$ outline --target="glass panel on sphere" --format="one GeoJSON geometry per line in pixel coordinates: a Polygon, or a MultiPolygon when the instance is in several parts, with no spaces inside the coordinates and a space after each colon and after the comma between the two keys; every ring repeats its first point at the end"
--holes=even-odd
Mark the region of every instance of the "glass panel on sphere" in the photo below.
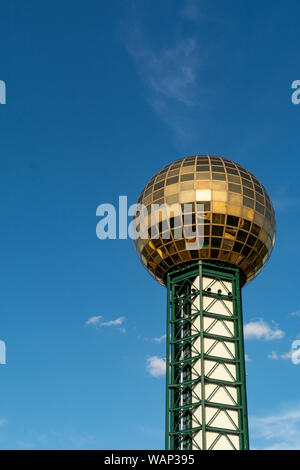
{"type": "Polygon", "coordinates": [[[259,239],[264,243],[266,242],[268,235],[268,233],[263,229],[262,228],[259,234],[259,239]]]}
{"type": "Polygon", "coordinates": [[[237,170],[232,168],[227,168],[227,172],[230,174],[235,175],[239,175],[239,174],[237,170]]]}
{"type": "Polygon", "coordinates": [[[261,187],[255,184],[254,185],[255,189],[258,193],[263,194],[263,191],[261,187]]]}
{"type": "Polygon", "coordinates": [[[241,206],[238,205],[228,204],[228,214],[239,217],[241,214],[241,206]]]}
{"type": "Polygon", "coordinates": [[[257,236],[259,233],[261,229],[260,226],[259,226],[254,223],[253,222],[251,229],[251,233],[257,236]]]}
{"type": "Polygon", "coordinates": [[[224,227],[223,226],[213,225],[212,228],[212,235],[222,236],[223,234],[224,227]]]}
{"type": "Polygon", "coordinates": [[[243,246],[243,244],[239,242],[235,242],[233,248],[234,251],[238,253],[240,253],[243,246]]]}
{"type": "Polygon", "coordinates": [[[240,226],[239,225],[239,218],[237,217],[233,217],[235,216],[228,215],[227,218],[227,223],[226,221],[227,225],[233,226],[236,227],[240,226]]]}
{"type": "Polygon", "coordinates": [[[235,205],[242,205],[242,196],[238,194],[229,192],[228,195],[228,202],[235,205]]]}
{"type": "MultiPolygon", "coordinates": [[[[256,201],[262,204],[264,204],[264,198],[261,194],[257,193],[256,194],[256,201]]],[[[270,207],[270,204],[267,203],[267,207],[270,207]]]]}
{"type": "Polygon", "coordinates": [[[230,183],[228,185],[228,190],[236,193],[241,193],[241,186],[236,184],[230,183]]]}
{"type": "Polygon", "coordinates": [[[165,196],[169,196],[175,194],[179,192],[179,188],[178,184],[173,184],[169,186],[166,186],[165,189],[165,196]]]}
{"type": "Polygon", "coordinates": [[[180,183],[180,190],[182,191],[192,189],[194,189],[194,181],[185,181],[180,183]]]}
{"type": "Polygon", "coordinates": [[[213,172],[212,177],[213,179],[220,180],[226,180],[226,178],[225,174],[221,173],[219,173],[213,172]]]}
{"type": "Polygon", "coordinates": [[[178,194],[174,194],[170,196],[167,196],[166,199],[166,203],[169,204],[173,204],[178,202],[179,198],[178,199],[178,194]]]}
{"type": "Polygon", "coordinates": [[[199,172],[197,171],[196,175],[196,179],[201,180],[210,180],[210,173],[208,172],[199,172]]]}
{"type": "Polygon", "coordinates": [[[181,177],[181,181],[189,181],[194,179],[194,174],[192,173],[188,173],[190,174],[182,174],[181,177]]]}
{"type": "Polygon", "coordinates": [[[219,201],[226,202],[227,200],[227,192],[225,191],[217,191],[213,190],[212,195],[212,199],[215,201],[219,201]]]}
{"type": "Polygon", "coordinates": [[[221,167],[213,166],[212,167],[212,171],[215,172],[225,172],[225,169],[224,168],[220,166],[221,167]]]}
{"type": "Polygon", "coordinates": [[[241,253],[246,257],[250,253],[251,249],[250,247],[246,246],[245,245],[241,253]]]}
{"type": "Polygon", "coordinates": [[[167,179],[166,181],[166,185],[173,185],[173,184],[178,182],[179,177],[178,176],[174,176],[172,177],[167,179]]]}
{"type": "Polygon", "coordinates": [[[264,221],[264,219],[263,215],[261,215],[256,212],[254,215],[254,220],[253,218],[254,223],[255,223],[260,226],[262,226],[264,221]]]}
{"type": "Polygon", "coordinates": [[[194,174],[193,169],[193,167],[192,169],[189,165],[189,167],[182,167],[180,171],[181,176],[182,175],[185,174],[194,174]]]}
{"type": "Polygon", "coordinates": [[[218,224],[224,224],[225,220],[225,215],[221,214],[214,213],[212,216],[212,219],[213,223],[218,224]]]}
{"type": "Polygon", "coordinates": [[[212,204],[212,208],[213,212],[220,213],[226,213],[227,211],[226,203],[222,202],[213,201],[212,204]]]}
{"type": "Polygon", "coordinates": [[[184,203],[193,202],[195,199],[195,191],[193,190],[189,190],[191,191],[184,191],[179,193],[179,201],[180,203],[184,203]]]}
{"type": "Polygon", "coordinates": [[[248,220],[241,218],[240,221],[240,228],[242,228],[247,231],[249,231],[251,226],[251,222],[248,221],[248,220]]]}
{"type": "Polygon", "coordinates": [[[255,208],[260,214],[264,214],[264,206],[258,203],[257,202],[255,208]]]}
{"type": "Polygon", "coordinates": [[[196,201],[210,201],[211,199],[211,190],[209,189],[196,189],[196,201]]]}
{"type": "Polygon", "coordinates": [[[210,169],[209,165],[201,165],[197,164],[196,169],[196,171],[205,172],[209,171],[210,169]]]}
{"type": "Polygon", "coordinates": [[[241,182],[240,177],[236,176],[235,176],[229,174],[227,175],[228,179],[228,182],[240,184],[241,182]]]}
{"type": "Polygon", "coordinates": [[[256,241],[256,237],[250,234],[248,237],[247,242],[246,240],[247,245],[251,246],[252,247],[253,247],[256,241]]]}
{"type": "Polygon", "coordinates": [[[254,201],[244,196],[243,199],[243,205],[248,207],[250,208],[254,208],[254,201]]]}
{"type": "Polygon", "coordinates": [[[244,242],[245,242],[246,239],[248,235],[248,233],[244,231],[240,230],[239,229],[237,236],[237,240],[244,242]]]}
{"type": "Polygon", "coordinates": [[[242,178],[242,185],[247,187],[253,189],[253,183],[249,180],[245,180],[247,179],[242,178]]]}
{"type": "Polygon", "coordinates": [[[165,183],[164,179],[163,181],[158,182],[160,183],[155,183],[154,187],[154,191],[160,189],[164,187],[164,181],[165,183]]]}
{"type": "Polygon", "coordinates": [[[212,182],[211,180],[211,187],[213,190],[220,191],[227,191],[227,183],[222,181],[217,181],[213,180],[212,182]]]}
{"type": "Polygon", "coordinates": [[[201,181],[195,180],[194,181],[194,188],[197,189],[211,189],[212,183],[211,181],[207,181],[199,180],[201,181]]]}
{"type": "Polygon", "coordinates": [[[242,210],[242,214],[243,218],[247,219],[252,221],[254,216],[254,212],[253,209],[247,208],[248,207],[243,207],[242,210]]]}
{"type": "Polygon", "coordinates": [[[251,190],[245,187],[244,186],[243,191],[244,196],[247,196],[251,198],[254,198],[254,192],[251,190]]]}
{"type": "Polygon", "coordinates": [[[183,166],[183,167],[188,166],[194,166],[194,159],[190,160],[188,160],[184,161],[183,166]]]}
{"type": "Polygon", "coordinates": [[[225,239],[234,240],[236,235],[236,229],[232,229],[226,226],[225,229],[224,233],[224,237],[225,239]]]}
{"type": "Polygon", "coordinates": [[[223,243],[222,246],[223,250],[227,250],[230,251],[232,249],[234,242],[233,240],[223,239],[223,243]]]}
{"type": "Polygon", "coordinates": [[[160,198],[164,195],[164,190],[162,189],[160,190],[159,190],[153,193],[153,200],[155,201],[160,198]]]}

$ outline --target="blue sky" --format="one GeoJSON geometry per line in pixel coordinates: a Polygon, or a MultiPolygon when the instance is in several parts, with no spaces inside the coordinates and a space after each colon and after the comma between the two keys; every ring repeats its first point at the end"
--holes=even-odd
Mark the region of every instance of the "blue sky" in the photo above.
{"type": "Polygon", "coordinates": [[[143,0],[22,2],[14,0],[1,5],[0,30],[0,77],[7,85],[7,105],[0,105],[0,186],[1,190],[0,337],[7,345],[7,365],[0,365],[0,449],[161,449],[164,444],[164,378],[160,375],[165,346],[166,293],[140,265],[131,240],[99,240],[96,236],[96,207],[103,202],[117,204],[119,195],[127,195],[129,203],[134,203],[142,187],[155,172],[174,159],[198,153],[220,154],[245,166],[264,183],[274,203],[277,219],[277,242],[270,261],[258,278],[243,290],[246,337],[248,402],[252,448],[300,448],[300,368],[289,357],[292,342],[300,337],[299,270],[299,151],[300,107],[291,103],[291,83],[300,78],[299,1],[243,1],[143,0]]]}

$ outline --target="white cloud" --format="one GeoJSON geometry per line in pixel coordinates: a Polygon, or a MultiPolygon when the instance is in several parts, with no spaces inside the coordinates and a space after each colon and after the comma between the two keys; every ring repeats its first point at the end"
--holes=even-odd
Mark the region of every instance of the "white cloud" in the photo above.
{"type": "Polygon", "coordinates": [[[262,319],[258,319],[258,320],[247,323],[244,327],[244,333],[245,339],[260,339],[268,341],[273,340],[280,339],[284,337],[284,332],[278,328],[278,327],[273,321],[273,325],[271,326],[262,319]]]}
{"type": "MultiPolygon", "coordinates": [[[[181,11],[181,16],[185,19],[189,21],[195,22],[197,23],[203,16],[199,7],[199,4],[196,3],[195,0],[187,0],[184,5],[183,9],[181,11]]],[[[207,15],[206,17],[203,18],[207,18],[207,15]]]]}
{"type": "MultiPolygon", "coordinates": [[[[142,80],[146,85],[146,98],[149,104],[157,114],[173,131],[177,139],[186,142],[194,139],[194,132],[191,128],[191,123],[197,124],[193,121],[191,110],[199,106],[205,94],[205,90],[199,88],[198,77],[198,72],[203,59],[200,54],[200,49],[196,36],[191,34],[187,37],[179,37],[171,42],[168,38],[166,43],[154,46],[155,41],[148,40],[144,27],[139,18],[136,17],[122,23],[122,40],[129,54],[133,59],[142,80]]],[[[182,22],[182,17],[178,19],[182,22]]]]}
{"type": "Polygon", "coordinates": [[[257,442],[259,442],[259,448],[264,449],[273,450],[277,449],[279,450],[283,449],[287,450],[300,449],[300,405],[296,405],[282,412],[262,417],[249,417],[250,433],[255,441],[255,448],[258,448],[257,442]]]}
{"type": "Polygon", "coordinates": [[[294,343],[292,343],[290,351],[284,353],[279,355],[274,351],[272,351],[272,353],[268,355],[268,358],[272,360],[280,360],[278,359],[285,360],[291,360],[294,365],[296,365],[300,364],[300,348],[294,347],[293,346],[294,343]]]}
{"type": "Polygon", "coordinates": [[[278,354],[276,353],[278,352],[272,351],[269,355],[268,353],[268,358],[272,360],[278,360],[279,358],[278,354]]]}
{"type": "Polygon", "coordinates": [[[118,328],[119,331],[124,334],[126,333],[126,329],[122,327],[123,328],[118,328]]]}
{"type": "Polygon", "coordinates": [[[112,320],[107,322],[103,322],[102,321],[101,326],[111,326],[120,325],[124,322],[125,318],[126,317],[120,317],[115,320],[112,320]]]}
{"type": "Polygon", "coordinates": [[[291,359],[292,355],[292,351],[287,351],[289,352],[283,353],[280,357],[281,359],[286,360],[291,359]]]}
{"type": "Polygon", "coordinates": [[[0,427],[1,427],[7,424],[7,420],[3,418],[0,418],[0,427]]]}
{"type": "MultiPolygon", "coordinates": [[[[106,327],[117,326],[122,325],[125,320],[125,317],[120,317],[114,320],[112,320],[104,322],[102,316],[91,316],[85,323],[86,326],[94,326],[98,328],[99,327],[106,327]]],[[[126,331],[125,328],[119,328],[117,329],[123,333],[127,332],[126,331]]]]}
{"type": "Polygon", "coordinates": [[[296,206],[299,206],[299,198],[297,197],[281,196],[277,198],[275,196],[272,200],[274,206],[276,210],[276,211],[281,212],[291,209],[296,206]]]}
{"type": "MultiPolygon", "coordinates": [[[[131,31],[131,38],[126,44],[128,52],[134,59],[136,63],[141,77],[148,85],[157,97],[168,99],[172,99],[187,105],[193,105],[195,100],[196,70],[198,61],[196,40],[192,37],[180,40],[174,45],[170,47],[162,47],[159,52],[146,45],[141,34],[140,28],[131,31]]],[[[156,102],[151,103],[155,106],[156,102]]]]}
{"type": "Polygon", "coordinates": [[[149,341],[157,343],[162,343],[166,338],[166,334],[163,335],[159,337],[148,338],[144,338],[145,341],[149,341]]]}
{"type": "Polygon", "coordinates": [[[152,338],[153,341],[159,343],[163,342],[166,338],[166,334],[163,335],[159,337],[156,337],[152,338]]]}
{"type": "Polygon", "coordinates": [[[85,325],[92,325],[96,326],[100,325],[103,318],[102,316],[93,316],[89,318],[85,323],[85,325]]]}
{"type": "Polygon", "coordinates": [[[251,360],[248,354],[245,354],[245,362],[251,362],[251,360]]]}
{"type": "Polygon", "coordinates": [[[225,20],[223,18],[204,14],[203,10],[199,6],[199,1],[195,0],[186,0],[182,9],[180,13],[183,19],[198,24],[204,24],[204,22],[210,22],[225,23],[225,20]]]}
{"type": "Polygon", "coordinates": [[[290,316],[296,316],[300,317],[300,310],[296,310],[298,311],[291,312],[290,316]]]}
{"type": "Polygon", "coordinates": [[[166,362],[164,358],[161,358],[157,356],[153,356],[148,358],[147,357],[146,366],[146,367],[149,373],[154,377],[159,377],[165,375],[166,371],[166,362]]]}
{"type": "Polygon", "coordinates": [[[276,211],[278,212],[281,211],[288,211],[298,206],[300,201],[298,195],[293,189],[291,186],[283,184],[283,185],[278,185],[275,193],[273,196],[272,201],[276,211]]]}

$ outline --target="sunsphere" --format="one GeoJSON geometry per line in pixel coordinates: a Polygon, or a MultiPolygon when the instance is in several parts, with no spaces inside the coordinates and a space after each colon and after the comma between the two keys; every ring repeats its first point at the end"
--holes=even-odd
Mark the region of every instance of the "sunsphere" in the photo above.
{"type": "MultiPolygon", "coordinates": [[[[185,235],[180,239],[174,239],[174,216],[180,218],[179,225],[183,223],[182,216],[173,213],[148,231],[148,238],[141,236],[135,240],[136,250],[143,264],[154,278],[164,286],[166,282],[166,275],[173,267],[199,260],[205,260],[227,265],[232,265],[240,269],[242,285],[246,284],[260,272],[271,254],[275,241],[276,224],[274,208],[265,187],[251,172],[233,161],[219,156],[205,155],[197,155],[179,159],[169,164],[151,178],[142,191],[137,201],[149,210],[152,204],[166,205],[181,204],[193,204],[192,230],[196,230],[195,203],[203,204],[204,212],[202,221],[204,232],[203,246],[199,249],[187,249],[185,235]],[[166,221],[171,235],[169,239],[163,238],[166,221]]],[[[175,224],[178,228],[178,218],[175,224]]]]}

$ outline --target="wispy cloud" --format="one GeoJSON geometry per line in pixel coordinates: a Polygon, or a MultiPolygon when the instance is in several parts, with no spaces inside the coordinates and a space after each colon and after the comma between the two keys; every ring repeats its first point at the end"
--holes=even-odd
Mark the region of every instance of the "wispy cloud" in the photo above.
{"type": "Polygon", "coordinates": [[[273,351],[269,354],[268,353],[268,358],[272,360],[278,360],[279,358],[279,354],[278,356],[277,352],[273,351]]]}
{"type": "Polygon", "coordinates": [[[300,310],[296,310],[298,311],[291,312],[290,315],[291,316],[295,316],[300,317],[300,310]]]}
{"type": "Polygon", "coordinates": [[[124,334],[125,334],[127,330],[126,329],[122,327],[123,328],[118,328],[118,332],[119,331],[124,334]]]}
{"type": "MultiPolygon", "coordinates": [[[[262,417],[251,416],[249,420],[250,426],[250,432],[256,442],[262,443],[258,447],[262,449],[275,450],[285,449],[287,450],[300,449],[300,405],[296,405],[276,414],[267,415],[262,417]]],[[[256,443],[255,447],[258,448],[256,443]]]]}
{"type": "Polygon", "coordinates": [[[297,197],[295,197],[284,196],[279,198],[275,197],[274,197],[272,201],[276,211],[281,212],[286,211],[286,210],[295,208],[295,206],[299,206],[300,199],[297,197]]]}
{"type": "Polygon", "coordinates": [[[156,99],[169,99],[177,101],[189,106],[195,103],[196,68],[199,61],[197,51],[197,42],[194,36],[179,40],[171,46],[167,47],[162,47],[159,51],[155,51],[153,47],[147,45],[143,37],[141,26],[137,23],[134,27],[130,28],[126,38],[126,46],[127,50],[134,60],[137,66],[140,76],[148,85],[154,94],[154,100],[151,104],[159,110],[156,99]]]}
{"type": "Polygon", "coordinates": [[[144,338],[145,341],[149,341],[157,343],[162,343],[166,338],[166,334],[163,335],[159,337],[155,337],[149,338],[148,337],[144,338]]]}
{"type": "Polygon", "coordinates": [[[299,205],[300,200],[297,193],[293,190],[293,187],[286,185],[283,184],[278,187],[275,193],[272,198],[272,201],[276,211],[280,212],[287,211],[294,208],[299,205]]]}
{"type": "Polygon", "coordinates": [[[166,363],[165,359],[157,356],[153,356],[146,359],[146,368],[150,375],[157,378],[158,377],[164,376],[166,372],[166,363]]]}
{"type": "Polygon", "coordinates": [[[296,365],[300,364],[300,348],[293,348],[293,344],[292,343],[291,349],[285,353],[279,354],[275,351],[272,351],[268,356],[269,359],[274,360],[291,360],[294,365],[296,365]]]}
{"type": "Polygon", "coordinates": [[[215,22],[223,24],[228,21],[218,17],[206,14],[203,9],[199,4],[199,1],[195,0],[187,0],[183,3],[183,7],[180,13],[183,19],[198,24],[206,22],[215,22]]]}
{"type": "Polygon", "coordinates": [[[102,326],[112,326],[119,325],[123,324],[123,323],[125,319],[125,317],[120,317],[114,320],[111,320],[106,322],[102,322],[101,325],[102,326]]]}
{"type": "MultiPolygon", "coordinates": [[[[121,32],[122,40],[128,53],[134,61],[141,80],[146,86],[146,94],[148,102],[159,116],[176,134],[177,138],[183,140],[189,138],[190,132],[191,108],[200,104],[200,93],[198,81],[198,72],[202,61],[197,37],[193,34],[182,36],[178,35],[172,43],[168,37],[164,44],[154,45],[155,41],[148,40],[146,31],[141,19],[135,15],[122,23],[121,32]]],[[[182,16],[178,15],[178,22],[182,21],[182,16]]]]}
{"type": "Polygon", "coordinates": [[[86,327],[87,326],[91,325],[98,326],[100,325],[103,318],[102,316],[93,316],[89,318],[85,323],[86,327]]]}
{"type": "Polygon", "coordinates": [[[198,22],[202,15],[201,12],[201,8],[200,10],[199,4],[196,3],[195,0],[187,0],[184,4],[183,9],[182,7],[181,13],[182,17],[190,21],[193,21],[198,22]]]}
{"type": "Polygon", "coordinates": [[[278,354],[276,351],[272,351],[268,356],[269,359],[274,360],[281,360],[279,359],[286,360],[291,359],[292,355],[292,351],[288,351],[288,352],[282,354],[278,354]]]}
{"type": "Polygon", "coordinates": [[[247,323],[244,327],[244,333],[245,339],[252,340],[254,339],[259,340],[266,340],[264,341],[277,340],[283,338],[285,333],[280,329],[278,327],[273,321],[271,326],[262,319],[258,319],[258,320],[247,323]]]}
{"type": "MultiPolygon", "coordinates": [[[[103,317],[101,316],[92,316],[85,322],[85,326],[93,326],[97,328],[104,327],[108,327],[119,326],[123,324],[125,320],[125,317],[119,317],[115,320],[103,321],[103,317]]],[[[119,328],[117,329],[123,333],[127,332],[126,331],[125,328],[119,328]]]]}

